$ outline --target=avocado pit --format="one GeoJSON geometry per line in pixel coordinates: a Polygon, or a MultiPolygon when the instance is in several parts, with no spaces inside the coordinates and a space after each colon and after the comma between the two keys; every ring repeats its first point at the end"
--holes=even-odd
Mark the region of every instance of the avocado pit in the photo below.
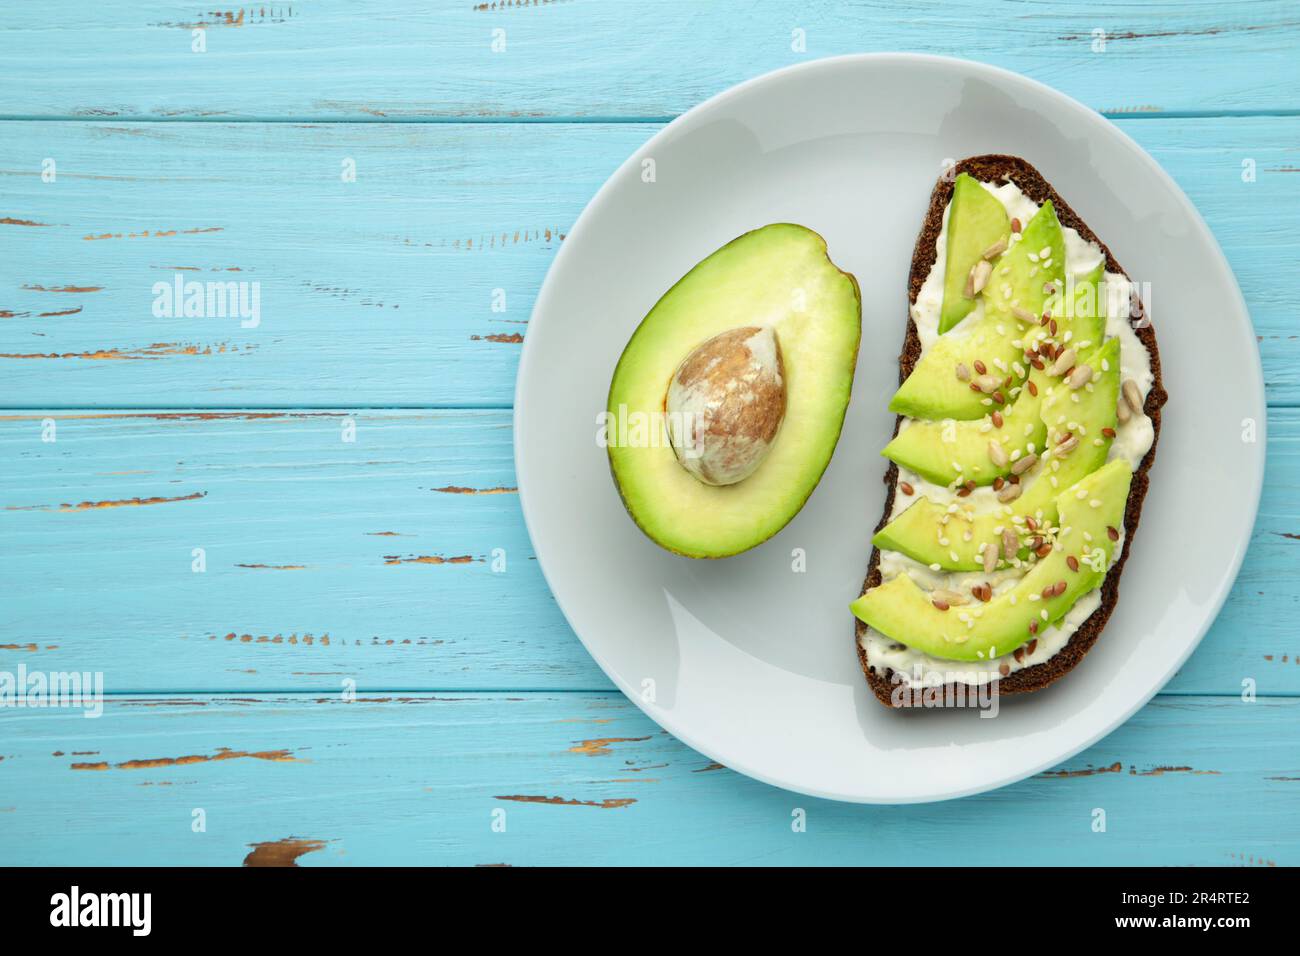
{"type": "Polygon", "coordinates": [[[780,344],[771,327],[745,326],[722,332],[696,347],[677,368],[669,382],[664,402],[669,439],[678,461],[693,476],[707,485],[724,486],[738,483],[755,472],[770,452],[786,411],[787,388],[780,344]]]}

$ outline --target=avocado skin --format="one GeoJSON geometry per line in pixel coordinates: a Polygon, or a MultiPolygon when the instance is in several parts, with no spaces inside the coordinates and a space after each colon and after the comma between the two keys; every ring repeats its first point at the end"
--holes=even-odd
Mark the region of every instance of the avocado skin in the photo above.
{"type": "MultiPolygon", "coordinates": [[[[637,340],[653,332],[656,313],[696,279],[701,271],[724,255],[741,251],[748,244],[767,239],[785,239],[793,243],[815,243],[820,272],[843,287],[835,292],[837,305],[850,307],[852,332],[846,345],[833,354],[834,365],[842,373],[840,383],[842,395],[834,410],[820,419],[829,446],[804,476],[806,487],[784,502],[780,515],[759,533],[738,541],[734,539],[701,545],[682,542],[680,525],[661,521],[629,493],[626,461],[620,468],[619,456],[613,444],[607,448],[611,476],[623,506],[637,527],[651,540],[669,552],[694,559],[720,559],[749,550],[777,533],[796,516],[816,487],[829,464],[841,432],[851,393],[861,335],[861,291],[855,275],[838,268],[829,256],[825,239],[813,230],[795,223],[773,223],[740,235],[698,262],[665,292],[634,330],[614,370],[606,404],[607,412],[616,413],[620,398],[620,379],[629,363],[635,361],[637,340]]],[[[752,476],[732,486],[718,487],[705,485],[689,475],[676,460],[670,448],[665,450],[673,462],[672,473],[686,475],[692,483],[685,488],[704,489],[700,510],[706,522],[716,509],[726,509],[728,492],[748,486],[764,471],[765,461],[752,476]]],[[[682,344],[679,358],[684,358],[698,343],[712,335],[702,333],[696,341],[682,344]]],[[[739,319],[727,326],[714,328],[714,332],[746,323],[739,319]]],[[[667,388],[670,373],[664,377],[663,390],[667,388]]],[[[662,410],[662,405],[656,398],[654,410],[662,410]]],[[[813,375],[812,380],[824,386],[825,382],[813,375]]]]}

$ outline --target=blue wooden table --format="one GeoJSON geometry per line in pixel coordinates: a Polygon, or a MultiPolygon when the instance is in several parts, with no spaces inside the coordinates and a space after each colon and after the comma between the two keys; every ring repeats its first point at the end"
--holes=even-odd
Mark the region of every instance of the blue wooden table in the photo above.
{"type": "Polygon", "coordinates": [[[968,863],[973,831],[986,863],[1300,864],[1300,327],[1294,285],[1300,262],[1300,23],[1294,3],[873,3],[320,0],[204,12],[196,2],[77,3],[25,4],[0,29],[0,673],[102,672],[107,702],[98,720],[67,709],[0,708],[0,864],[968,863]],[[1056,770],[996,792],[947,804],[872,808],[798,798],[721,768],[663,733],[615,690],[573,636],[545,587],[519,513],[511,453],[511,400],[517,359],[535,294],[567,229],[615,165],[672,117],[739,80],[811,57],[887,48],[959,55],[1019,70],[1102,110],[1170,171],[1210,223],[1240,279],[1258,335],[1270,403],[1268,476],[1251,553],[1218,622],[1177,678],[1124,727],[1056,770]],[[225,316],[164,301],[176,282],[235,282],[248,308],[225,316]],[[792,831],[791,812],[807,810],[807,832],[792,831]],[[1107,832],[1093,832],[1094,808],[1106,809],[1107,832]]]}

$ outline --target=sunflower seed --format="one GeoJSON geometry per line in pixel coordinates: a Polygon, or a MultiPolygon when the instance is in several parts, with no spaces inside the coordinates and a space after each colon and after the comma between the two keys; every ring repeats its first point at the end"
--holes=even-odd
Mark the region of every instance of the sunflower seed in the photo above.
{"type": "Polygon", "coordinates": [[[970,369],[963,363],[957,363],[955,370],[956,378],[960,381],[967,382],[971,379],[971,374],[970,369]]]}
{"type": "Polygon", "coordinates": [[[1092,377],[1093,372],[1091,367],[1087,365],[1081,365],[1076,367],[1070,375],[1068,380],[1068,384],[1071,389],[1076,390],[1087,384],[1092,377]]]}
{"type": "Polygon", "coordinates": [[[1009,503],[1019,497],[1021,493],[1021,489],[1018,483],[1011,483],[1009,482],[1000,489],[996,494],[998,501],[1005,504],[1009,503]]]}
{"type": "Polygon", "coordinates": [[[1075,350],[1068,348],[1057,356],[1053,365],[1050,370],[1050,374],[1056,376],[1062,375],[1074,365],[1077,357],[1075,350]]]}
{"type": "Polygon", "coordinates": [[[972,268],[968,275],[964,292],[967,298],[973,298],[984,289],[992,272],[992,264],[984,259],[980,259],[972,268]]]}
{"type": "Polygon", "coordinates": [[[1122,389],[1122,393],[1126,403],[1134,413],[1140,414],[1143,412],[1141,395],[1137,385],[1132,379],[1127,379],[1123,382],[1122,389]]]}
{"type": "Polygon", "coordinates": [[[990,260],[1002,254],[1008,247],[1008,239],[1002,238],[984,250],[981,257],[986,260],[990,260]]]}
{"type": "Polygon", "coordinates": [[[1003,554],[1006,560],[1010,561],[1015,558],[1019,547],[1019,541],[1015,531],[1009,528],[1005,528],[1002,532],[1002,540],[1003,554]]]}
{"type": "Polygon", "coordinates": [[[1032,467],[1037,463],[1038,459],[1037,455],[1031,453],[1020,458],[1011,465],[1012,474],[1021,475],[1032,467]]]}
{"type": "Polygon", "coordinates": [[[1007,467],[1008,461],[1007,452],[998,441],[991,441],[988,446],[988,452],[990,460],[999,468],[1003,468],[1007,467]]]}
{"type": "Polygon", "coordinates": [[[968,603],[966,596],[958,592],[946,589],[937,589],[932,592],[932,599],[950,606],[963,605],[968,603]]]}

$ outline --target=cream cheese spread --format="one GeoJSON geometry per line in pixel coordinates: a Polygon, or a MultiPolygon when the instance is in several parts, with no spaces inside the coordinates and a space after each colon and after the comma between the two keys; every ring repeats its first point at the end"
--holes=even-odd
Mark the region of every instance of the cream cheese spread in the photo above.
{"type": "MultiPolygon", "coordinates": [[[[1057,624],[1044,628],[1029,645],[1003,657],[974,661],[955,661],[936,658],[901,644],[869,627],[861,639],[869,665],[879,670],[892,669],[906,685],[916,687],[941,681],[980,685],[1053,658],[1101,603],[1100,587],[1081,597],[1057,624]]],[[[1154,383],[1149,354],[1134,330],[1129,307],[1134,291],[1124,275],[1106,271],[1103,290],[1107,301],[1106,337],[1120,340],[1121,379],[1130,379],[1138,386],[1143,402],[1154,383]]],[[[882,549],[878,565],[884,580],[907,572],[921,589],[967,591],[972,585],[988,583],[996,595],[1013,587],[1025,569],[1009,568],[991,573],[936,571],[900,553],[882,549]]],[[[936,258],[910,310],[923,353],[937,340],[943,294],[950,204],[944,211],[943,224],[935,245],[936,258]]],[[[1135,412],[1126,422],[1118,422],[1107,460],[1124,457],[1135,471],[1154,441],[1154,426],[1147,415],[1135,412]]],[[[900,467],[890,516],[891,520],[922,496],[945,506],[958,500],[954,489],[932,483],[900,467]],[[897,486],[906,481],[914,494],[906,495],[897,486]]],[[[1071,228],[1063,227],[1067,277],[1079,278],[1094,270],[1104,257],[1101,248],[1071,228]]],[[[1009,217],[1028,223],[1040,208],[1010,181],[980,184],[1006,208],[1009,217]]],[[[981,512],[999,507],[992,487],[977,487],[964,501],[981,512]]],[[[972,312],[946,335],[960,336],[971,329],[984,315],[984,302],[978,298],[972,312]]],[[[1123,536],[1114,553],[1122,554],[1123,536]]],[[[904,416],[900,431],[912,422],[904,416]]]]}

